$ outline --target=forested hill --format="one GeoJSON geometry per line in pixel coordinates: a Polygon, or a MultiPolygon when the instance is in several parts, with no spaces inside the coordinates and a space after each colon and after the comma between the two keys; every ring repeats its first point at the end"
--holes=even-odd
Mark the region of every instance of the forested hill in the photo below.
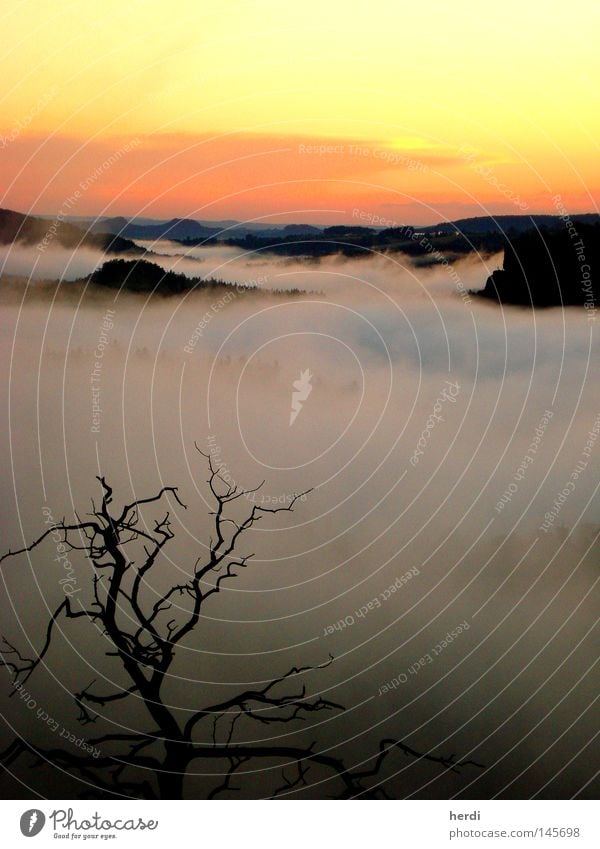
{"type": "Polygon", "coordinates": [[[96,249],[106,253],[128,253],[140,255],[146,252],[130,240],[115,235],[88,232],[58,217],[54,220],[31,216],[10,210],[0,209],[0,244],[20,244],[37,247],[41,252],[54,245],[72,249],[82,246],[96,249]]]}

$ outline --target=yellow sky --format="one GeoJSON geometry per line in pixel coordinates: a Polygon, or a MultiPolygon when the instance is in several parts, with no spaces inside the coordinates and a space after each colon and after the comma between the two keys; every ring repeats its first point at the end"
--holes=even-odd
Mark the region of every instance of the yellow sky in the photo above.
{"type": "MultiPolygon", "coordinates": [[[[265,151],[307,140],[331,139],[422,156],[430,168],[419,173],[369,154],[369,168],[346,150],[330,166],[330,177],[347,181],[339,196],[386,203],[376,192],[397,191],[410,200],[414,193],[430,204],[496,204],[515,211],[514,196],[525,197],[533,210],[548,208],[550,195],[559,191],[578,208],[591,209],[600,196],[598,170],[600,56],[595,48],[600,32],[600,5],[594,0],[574,0],[568,4],[536,0],[506,0],[493,6],[465,0],[421,3],[306,0],[299,4],[272,0],[197,0],[112,2],[14,0],[0,3],[0,26],[3,32],[0,128],[5,167],[0,188],[6,199],[39,208],[56,203],[72,184],[58,176],[50,186],[30,185],[30,167],[18,174],[30,156],[45,157],[38,147],[50,133],[62,141],[66,160],[76,146],[85,145],[88,155],[78,154],[84,170],[93,164],[92,150],[116,150],[127,138],[140,137],[142,144],[120,175],[124,188],[152,166],[150,151],[160,151],[162,171],[166,155],[178,156],[186,138],[197,149],[186,167],[198,173],[206,166],[205,148],[220,146],[236,157],[230,143],[205,140],[234,132],[242,158],[260,137],[265,151]],[[469,144],[491,172],[477,174],[474,163],[455,154],[469,144]],[[352,180],[383,188],[349,189],[352,180]]],[[[240,188],[246,190],[279,179],[277,162],[267,156],[234,171],[240,188]]],[[[325,165],[314,178],[306,156],[297,158],[297,178],[317,179],[310,192],[304,183],[300,197],[320,207],[319,180],[328,176],[325,165]]],[[[263,189],[259,201],[239,200],[239,216],[280,210],[280,191],[275,191],[272,209],[263,189]]],[[[233,215],[236,203],[219,200],[219,180],[214,173],[197,205],[215,201],[233,215]]],[[[129,213],[141,205],[140,184],[121,198],[121,208],[129,213]]],[[[147,202],[160,209],[151,175],[146,177],[147,202]]],[[[85,197],[84,212],[100,210],[96,189],[85,197]]],[[[181,214],[189,214],[189,195],[180,196],[181,214]]],[[[172,193],[167,209],[175,214],[178,197],[172,193]]],[[[222,181],[230,189],[226,166],[220,165],[222,181]]]]}

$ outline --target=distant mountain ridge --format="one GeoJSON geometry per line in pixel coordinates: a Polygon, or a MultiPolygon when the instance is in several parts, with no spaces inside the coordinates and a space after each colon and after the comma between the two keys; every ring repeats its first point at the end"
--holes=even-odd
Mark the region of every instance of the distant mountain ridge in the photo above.
{"type": "MultiPolygon", "coordinates": [[[[390,228],[349,225],[321,226],[303,223],[282,225],[231,220],[214,221],[179,218],[160,220],[119,216],[102,218],[66,216],[62,224],[65,239],[75,238],[75,229],[86,231],[91,235],[112,235],[121,239],[147,241],[168,240],[189,244],[211,243],[215,241],[226,241],[235,244],[246,238],[252,243],[272,242],[274,246],[284,244],[295,237],[314,237],[318,240],[350,239],[358,244],[387,245],[398,240],[401,235],[411,237],[412,233],[446,236],[509,236],[541,228],[556,230],[564,225],[559,215],[543,214],[507,215],[472,217],[425,226],[407,225],[390,228]]],[[[600,223],[600,216],[593,213],[572,214],[571,220],[583,224],[600,223]]],[[[25,216],[31,221],[47,222],[53,216],[25,216]]],[[[22,214],[8,210],[0,210],[0,215],[20,216],[22,214]]]]}
{"type": "MultiPolygon", "coordinates": [[[[274,225],[252,222],[245,223],[233,220],[221,221],[201,221],[185,218],[174,218],[166,221],[132,220],[122,217],[99,219],[89,219],[85,222],[93,232],[111,233],[133,239],[149,240],[166,239],[177,241],[189,241],[195,239],[216,239],[220,241],[243,238],[247,235],[257,238],[272,239],[294,236],[327,235],[367,232],[378,233],[390,228],[357,226],[348,224],[328,226],[301,224],[274,225]]],[[[544,214],[507,215],[472,217],[426,226],[404,225],[412,230],[424,233],[455,234],[507,234],[524,232],[541,227],[559,229],[562,225],[562,220],[558,215],[544,214]]],[[[591,224],[600,222],[600,216],[592,212],[571,215],[573,221],[591,224]]]]}
{"type": "Polygon", "coordinates": [[[270,237],[294,234],[316,234],[321,232],[321,228],[305,224],[291,224],[279,227],[254,222],[244,223],[232,220],[218,221],[201,221],[185,218],[175,218],[164,221],[138,221],[119,216],[118,217],[99,219],[73,219],[76,226],[85,227],[95,233],[109,233],[131,239],[147,241],[168,240],[178,241],[199,240],[222,240],[234,237],[243,237],[248,234],[270,237]]]}
{"type": "MultiPolygon", "coordinates": [[[[546,214],[534,214],[530,215],[508,215],[488,216],[465,218],[442,224],[431,225],[420,229],[426,232],[439,232],[450,233],[458,231],[466,234],[485,233],[497,233],[509,235],[513,233],[520,233],[539,228],[554,229],[559,229],[564,226],[562,218],[558,215],[546,214]]],[[[600,223],[600,215],[593,213],[581,213],[570,216],[572,221],[584,224],[593,224],[600,223]]]]}
{"type": "Polygon", "coordinates": [[[117,233],[127,238],[154,241],[163,239],[182,240],[191,238],[200,239],[210,239],[219,233],[218,229],[205,226],[196,221],[185,219],[172,219],[164,223],[146,224],[139,224],[120,218],[92,223],[91,228],[92,232],[117,233]]]}

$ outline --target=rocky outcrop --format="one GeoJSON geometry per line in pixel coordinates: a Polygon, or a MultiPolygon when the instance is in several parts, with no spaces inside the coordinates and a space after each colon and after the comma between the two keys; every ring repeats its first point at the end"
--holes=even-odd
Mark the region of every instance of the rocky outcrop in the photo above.
{"type": "Polygon", "coordinates": [[[556,306],[583,305],[588,309],[594,309],[600,292],[597,276],[600,265],[600,225],[591,225],[571,222],[560,230],[534,229],[505,241],[503,269],[495,271],[488,279],[484,290],[477,294],[501,303],[543,307],[556,306]]]}

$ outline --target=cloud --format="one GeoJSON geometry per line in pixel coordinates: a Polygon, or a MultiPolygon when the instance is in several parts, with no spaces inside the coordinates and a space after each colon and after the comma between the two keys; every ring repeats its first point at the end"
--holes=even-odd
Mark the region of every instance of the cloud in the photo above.
{"type": "Polygon", "coordinates": [[[390,203],[406,203],[407,217],[417,223],[435,220],[436,212],[413,200],[417,187],[422,198],[433,197],[439,171],[467,167],[463,156],[450,146],[391,145],[381,140],[341,137],[323,137],[245,132],[216,134],[160,133],[130,137],[96,138],[24,136],[16,139],[4,153],[6,173],[16,178],[2,199],[2,205],[40,213],[55,212],[82,182],[126,145],[135,146],[98,180],[81,201],[75,214],[135,215],[165,218],[184,215],[199,218],[258,218],[270,215],[290,221],[337,223],[345,220],[352,206],[367,207],[375,212],[390,203]],[[42,187],[32,194],[32,185],[42,187]]]}
{"type": "MultiPolygon", "coordinates": [[[[444,777],[439,787],[428,786],[433,774],[417,765],[401,778],[404,790],[446,796],[477,781],[465,794],[492,796],[514,779],[515,793],[529,795],[549,781],[553,797],[572,795],[590,775],[587,764],[577,763],[555,782],[575,743],[567,725],[596,695],[586,671],[595,654],[585,636],[598,614],[591,588],[597,576],[590,543],[599,523],[593,500],[599,444],[547,534],[539,528],[577,466],[598,414],[588,363],[598,354],[585,315],[576,310],[533,313],[462,301],[446,268],[416,269],[402,256],[352,260],[331,257],[317,265],[248,255],[223,248],[193,250],[205,272],[239,282],[262,276],[261,288],[296,286],[324,291],[326,298],[237,297],[221,305],[208,293],[166,300],[103,293],[79,300],[81,292],[63,284],[55,299],[3,287],[1,347],[12,373],[3,372],[3,391],[10,397],[11,435],[1,446],[3,464],[13,472],[3,479],[4,540],[15,548],[39,529],[42,486],[55,516],[86,510],[100,469],[111,481],[117,501],[151,493],[162,484],[177,485],[189,510],[172,512],[174,538],[159,581],[186,571],[204,553],[208,534],[206,472],[192,443],[212,450],[225,475],[246,488],[266,480],[256,497],[268,505],[314,487],[283,524],[263,522],[247,543],[255,561],[203,619],[197,642],[180,649],[178,679],[167,682],[170,701],[185,708],[201,697],[213,703],[236,682],[260,682],[295,665],[337,658],[315,684],[323,694],[352,708],[340,718],[309,730],[312,737],[349,753],[351,763],[372,752],[381,736],[407,737],[422,750],[475,752],[487,770],[444,777]],[[419,573],[381,607],[360,618],[356,613],[412,568],[419,573]],[[312,388],[290,430],[290,398],[299,373],[310,371],[312,388]],[[537,723],[560,702],[560,717],[552,716],[552,740],[565,730],[565,745],[548,750],[549,734],[537,723]],[[437,657],[435,647],[465,619],[470,627],[437,657]],[[402,672],[409,683],[383,697],[379,687],[402,672]],[[527,453],[547,409],[554,412],[533,455],[527,453]],[[519,778],[523,768],[545,752],[532,777],[519,778]],[[406,672],[428,654],[436,659],[414,675],[406,672]],[[327,632],[328,627],[350,616],[354,625],[327,632]],[[91,431],[94,402],[99,406],[98,432],[91,431]],[[441,404],[449,380],[455,388],[441,404]]],[[[28,637],[38,645],[45,607],[59,590],[52,561],[41,547],[32,554],[33,570],[5,570],[6,589],[28,637]]],[[[107,666],[91,640],[83,661],[69,642],[51,666],[67,695],[50,679],[37,682],[36,697],[59,715],[75,681],[107,666]]],[[[489,269],[473,258],[455,266],[466,287],[481,286],[489,269]]],[[[582,713],[576,732],[584,740],[594,732],[592,720],[582,713]]],[[[26,721],[11,702],[6,708],[18,729],[26,721]]],[[[193,267],[191,258],[172,257],[177,270],[193,267]]],[[[119,717],[121,722],[136,722],[135,704],[119,717]]],[[[82,559],[73,568],[82,584],[88,573],[82,559]]],[[[267,777],[259,777],[255,791],[265,794],[267,777]]],[[[4,628],[18,628],[9,608],[4,628]]]]}

